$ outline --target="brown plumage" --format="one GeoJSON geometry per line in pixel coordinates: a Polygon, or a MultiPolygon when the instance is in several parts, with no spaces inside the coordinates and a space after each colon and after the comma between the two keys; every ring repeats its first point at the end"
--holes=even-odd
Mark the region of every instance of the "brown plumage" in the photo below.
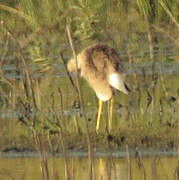
{"type": "MultiPolygon", "coordinates": [[[[115,50],[107,45],[103,44],[96,44],[86,48],[80,53],[77,56],[77,64],[78,72],[79,70],[81,76],[87,80],[87,81],[94,90],[98,98],[99,98],[102,104],[102,101],[106,101],[111,99],[113,94],[113,89],[118,89],[126,94],[130,91],[129,90],[125,83],[125,75],[122,66],[120,58],[115,50]]],[[[69,71],[74,72],[76,71],[76,64],[74,59],[72,59],[68,61],[67,67],[69,71]]],[[[100,115],[98,113],[98,120],[100,119],[100,115]]]]}

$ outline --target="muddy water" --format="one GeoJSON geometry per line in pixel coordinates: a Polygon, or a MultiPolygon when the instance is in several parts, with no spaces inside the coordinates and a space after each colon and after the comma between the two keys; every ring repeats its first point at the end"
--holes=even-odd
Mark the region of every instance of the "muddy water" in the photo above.
{"type": "MultiPolygon", "coordinates": [[[[133,180],[140,180],[144,179],[153,180],[163,180],[167,179],[170,180],[175,179],[178,158],[174,157],[144,157],[140,162],[138,158],[131,158],[131,176],[133,180]]],[[[28,158],[26,157],[22,158],[18,157],[14,158],[4,158],[0,157],[0,180],[38,180],[42,179],[41,175],[40,162],[39,158],[28,158]]],[[[96,180],[105,180],[109,179],[114,180],[127,180],[129,172],[128,169],[128,162],[126,158],[120,158],[96,157],[94,163],[96,180]]],[[[69,165],[70,175],[72,179],[77,180],[83,180],[88,179],[88,161],[87,157],[69,157],[69,165]]],[[[57,176],[61,180],[65,179],[64,159],[60,157],[55,159],[49,158],[48,164],[50,173],[50,179],[57,179],[57,176]]]]}

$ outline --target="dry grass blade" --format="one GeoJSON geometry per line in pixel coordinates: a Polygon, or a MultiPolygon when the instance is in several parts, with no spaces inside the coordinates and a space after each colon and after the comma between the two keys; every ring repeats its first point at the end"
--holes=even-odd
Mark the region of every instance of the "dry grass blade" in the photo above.
{"type": "Polygon", "coordinates": [[[9,41],[9,35],[7,32],[7,36],[5,46],[4,51],[1,57],[0,64],[0,69],[2,72],[2,68],[4,64],[5,58],[6,55],[8,51],[9,41]]]}
{"type": "Polygon", "coordinates": [[[172,14],[171,12],[167,7],[165,3],[161,0],[159,2],[159,3],[168,15],[176,26],[178,27],[176,28],[179,28],[179,24],[175,18],[172,14]]]}
{"type": "MultiPolygon", "coordinates": [[[[85,121],[85,126],[87,134],[88,151],[89,163],[89,179],[92,180],[94,175],[93,170],[93,150],[90,137],[88,125],[88,121],[86,115],[86,113],[84,105],[81,91],[80,86],[79,79],[79,75],[80,74],[76,73],[76,79],[78,91],[78,94],[80,102],[82,109],[82,115],[85,121]]],[[[69,26],[66,27],[66,28],[70,44],[73,54],[76,64],[76,68],[77,66],[77,57],[73,44],[71,35],[69,26]]],[[[77,67],[76,70],[77,72],[77,67]]]]}
{"type": "Polygon", "coordinates": [[[28,16],[23,12],[11,7],[1,4],[0,3],[0,8],[1,10],[8,11],[8,12],[21,18],[26,20],[30,20],[30,17],[28,16]]]}
{"type": "Polygon", "coordinates": [[[76,92],[77,93],[78,93],[78,89],[74,82],[73,81],[73,80],[68,70],[67,71],[67,67],[62,53],[60,53],[61,58],[65,67],[65,70],[70,81],[72,85],[76,92]]]}

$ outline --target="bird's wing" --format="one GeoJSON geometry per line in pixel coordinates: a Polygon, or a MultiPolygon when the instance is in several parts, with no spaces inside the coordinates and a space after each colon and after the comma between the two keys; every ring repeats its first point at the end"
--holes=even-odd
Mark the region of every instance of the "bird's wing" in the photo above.
{"type": "Polygon", "coordinates": [[[128,90],[126,85],[125,82],[125,74],[114,73],[110,73],[112,74],[109,74],[108,78],[108,82],[112,87],[117,89],[121,91],[126,94],[128,94],[128,90]]]}

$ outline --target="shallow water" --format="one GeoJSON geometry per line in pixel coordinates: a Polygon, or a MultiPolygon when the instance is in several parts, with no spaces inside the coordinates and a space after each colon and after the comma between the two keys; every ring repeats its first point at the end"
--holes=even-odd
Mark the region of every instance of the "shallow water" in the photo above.
{"type": "MultiPolygon", "coordinates": [[[[131,169],[131,176],[133,180],[140,180],[144,179],[153,180],[165,180],[175,179],[178,158],[176,157],[150,156],[152,157],[145,157],[140,159],[132,157],[130,160],[131,161],[130,165],[131,169]]],[[[0,179],[5,180],[13,180],[11,179],[18,180],[40,180],[41,178],[40,162],[39,158],[35,157],[18,157],[14,158],[2,157],[0,159],[0,179]]],[[[123,157],[108,157],[100,156],[95,158],[94,163],[94,169],[96,180],[101,180],[101,179],[105,180],[109,179],[114,180],[128,180],[128,171],[129,165],[127,159],[123,157]]],[[[83,156],[68,157],[69,169],[70,175],[72,179],[83,180],[88,179],[88,158],[83,156]]],[[[48,165],[49,169],[50,179],[55,179],[55,177],[59,177],[60,180],[65,180],[64,160],[61,156],[57,158],[48,158],[48,165]],[[55,174],[52,173],[55,172],[55,174]]]]}

